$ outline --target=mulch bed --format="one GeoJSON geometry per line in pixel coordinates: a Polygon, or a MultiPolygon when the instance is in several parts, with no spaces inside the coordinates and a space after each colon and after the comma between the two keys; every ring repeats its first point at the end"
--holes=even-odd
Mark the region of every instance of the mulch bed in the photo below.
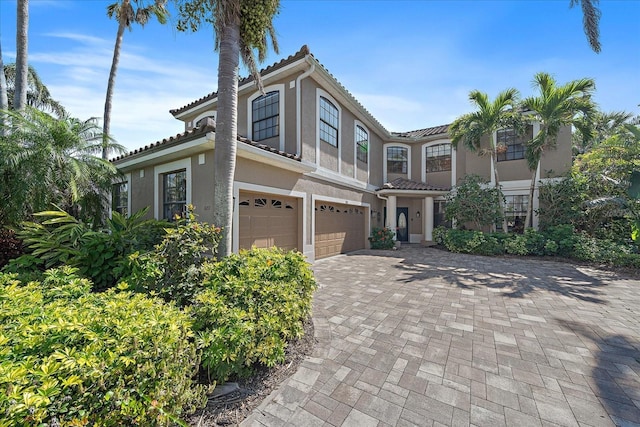
{"type": "Polygon", "coordinates": [[[191,427],[237,426],[281,383],[296,372],[298,367],[305,357],[311,354],[315,345],[313,322],[310,317],[304,324],[304,334],[301,338],[289,343],[285,351],[285,362],[272,368],[261,367],[256,369],[255,373],[250,377],[229,380],[238,383],[239,389],[223,396],[214,398],[210,397],[205,408],[197,411],[186,419],[187,424],[191,427]]]}

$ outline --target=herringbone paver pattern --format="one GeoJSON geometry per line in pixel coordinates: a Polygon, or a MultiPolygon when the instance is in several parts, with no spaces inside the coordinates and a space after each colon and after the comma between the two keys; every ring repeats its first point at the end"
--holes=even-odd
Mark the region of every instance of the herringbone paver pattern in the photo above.
{"type": "Polygon", "coordinates": [[[312,357],[307,358],[296,373],[273,392],[242,425],[257,426],[640,426],[640,281],[591,268],[532,259],[496,258],[461,255],[420,247],[406,247],[396,252],[362,251],[317,262],[314,267],[320,286],[314,298],[314,326],[318,343],[312,357]]]}

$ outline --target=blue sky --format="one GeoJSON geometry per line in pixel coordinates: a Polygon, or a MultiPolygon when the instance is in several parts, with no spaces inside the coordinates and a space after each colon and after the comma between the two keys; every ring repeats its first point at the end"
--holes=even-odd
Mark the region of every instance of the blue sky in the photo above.
{"type": "MultiPolygon", "coordinates": [[[[535,95],[530,82],[537,71],[551,72],[561,83],[581,77],[595,78],[597,87],[595,99],[603,111],[624,110],[640,115],[640,0],[604,0],[600,1],[602,53],[596,54],[590,50],[582,28],[582,14],[579,8],[569,9],[569,0],[476,0],[418,1],[282,0],[281,12],[275,22],[281,54],[270,53],[264,66],[296,52],[305,43],[316,57],[389,131],[405,131],[449,123],[461,114],[473,110],[466,98],[470,90],[479,89],[492,97],[505,88],[516,87],[524,96],[535,95]]],[[[182,132],[184,127],[167,112],[217,89],[217,55],[213,49],[213,30],[206,26],[198,33],[178,33],[171,24],[164,26],[153,22],[125,33],[122,56],[115,91],[112,132],[117,141],[133,149],[182,132]]],[[[29,59],[55,97],[78,118],[101,117],[117,24],[106,17],[106,6],[114,0],[30,0],[29,59]]],[[[15,0],[0,0],[0,40],[5,63],[15,61],[15,0]]]]}

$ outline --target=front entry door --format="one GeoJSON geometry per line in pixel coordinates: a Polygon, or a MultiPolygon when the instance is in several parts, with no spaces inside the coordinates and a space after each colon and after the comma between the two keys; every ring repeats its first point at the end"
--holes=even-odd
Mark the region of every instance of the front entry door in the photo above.
{"type": "Polygon", "coordinates": [[[408,232],[408,207],[397,207],[397,218],[396,222],[397,228],[397,240],[401,242],[408,242],[409,233],[408,232]]]}

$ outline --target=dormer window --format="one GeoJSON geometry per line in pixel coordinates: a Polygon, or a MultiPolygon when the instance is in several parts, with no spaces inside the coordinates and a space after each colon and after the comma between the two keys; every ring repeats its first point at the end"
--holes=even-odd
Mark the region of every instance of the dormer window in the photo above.
{"type": "Polygon", "coordinates": [[[280,107],[279,109],[280,96],[279,91],[273,91],[261,96],[252,101],[252,140],[259,141],[274,137],[279,136],[279,119],[280,107]]]}

